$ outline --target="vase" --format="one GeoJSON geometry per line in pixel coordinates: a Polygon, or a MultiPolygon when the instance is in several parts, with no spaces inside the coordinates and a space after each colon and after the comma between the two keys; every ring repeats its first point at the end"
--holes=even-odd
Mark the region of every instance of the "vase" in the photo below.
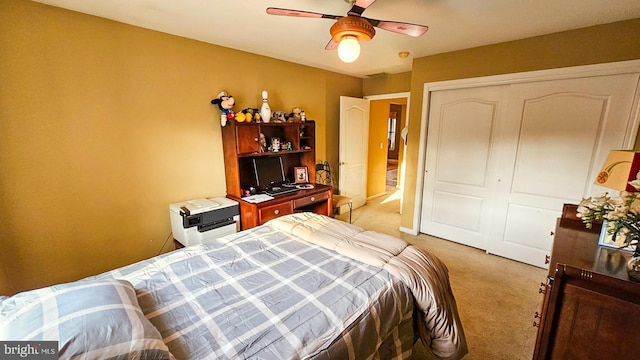
{"type": "Polygon", "coordinates": [[[640,245],[636,245],[636,248],[631,258],[627,263],[627,272],[630,279],[635,281],[640,282],[640,245]]]}

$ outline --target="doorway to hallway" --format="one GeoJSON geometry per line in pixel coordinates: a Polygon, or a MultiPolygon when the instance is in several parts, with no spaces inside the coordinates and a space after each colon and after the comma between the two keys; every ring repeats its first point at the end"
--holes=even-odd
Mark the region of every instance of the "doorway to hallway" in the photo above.
{"type": "Polygon", "coordinates": [[[386,182],[386,186],[395,188],[397,186],[398,174],[398,160],[394,159],[388,159],[387,161],[386,182]]]}

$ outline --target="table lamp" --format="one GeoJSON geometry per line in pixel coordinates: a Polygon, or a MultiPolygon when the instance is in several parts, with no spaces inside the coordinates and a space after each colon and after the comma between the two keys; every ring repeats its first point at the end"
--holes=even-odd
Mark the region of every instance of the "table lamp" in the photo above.
{"type": "Polygon", "coordinates": [[[639,191],[629,183],[634,182],[635,186],[640,186],[640,152],[628,150],[612,150],[609,154],[596,179],[594,184],[612,189],[621,191],[634,192],[639,191]]]}

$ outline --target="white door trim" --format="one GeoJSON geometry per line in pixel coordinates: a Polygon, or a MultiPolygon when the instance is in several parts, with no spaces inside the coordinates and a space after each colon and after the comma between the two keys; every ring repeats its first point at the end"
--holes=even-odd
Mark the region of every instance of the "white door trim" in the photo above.
{"type": "MultiPolygon", "coordinates": [[[[400,231],[414,235],[418,235],[420,225],[423,194],[426,148],[426,139],[430,97],[430,93],[434,91],[496,85],[563,79],[604,75],[609,75],[640,72],[640,60],[631,60],[618,62],[569,67],[498,75],[424,83],[421,118],[416,181],[413,222],[412,229],[401,227],[400,231]]],[[[640,88],[637,88],[634,98],[634,103],[631,117],[625,138],[625,147],[631,149],[640,124],[640,88]]]]}
{"type": "Polygon", "coordinates": [[[363,98],[371,100],[380,100],[398,98],[407,98],[407,102],[410,96],[410,92],[401,92],[399,93],[393,93],[377,95],[373,95],[363,96],[363,98]]]}

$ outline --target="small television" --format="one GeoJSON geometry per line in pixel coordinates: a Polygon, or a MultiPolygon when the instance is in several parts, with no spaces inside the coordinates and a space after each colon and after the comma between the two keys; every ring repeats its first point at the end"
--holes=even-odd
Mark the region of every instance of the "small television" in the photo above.
{"type": "Polygon", "coordinates": [[[257,157],[253,158],[253,168],[257,187],[261,189],[269,188],[272,186],[279,186],[285,182],[285,176],[282,158],[279,156],[269,156],[267,157],[257,157]]]}

